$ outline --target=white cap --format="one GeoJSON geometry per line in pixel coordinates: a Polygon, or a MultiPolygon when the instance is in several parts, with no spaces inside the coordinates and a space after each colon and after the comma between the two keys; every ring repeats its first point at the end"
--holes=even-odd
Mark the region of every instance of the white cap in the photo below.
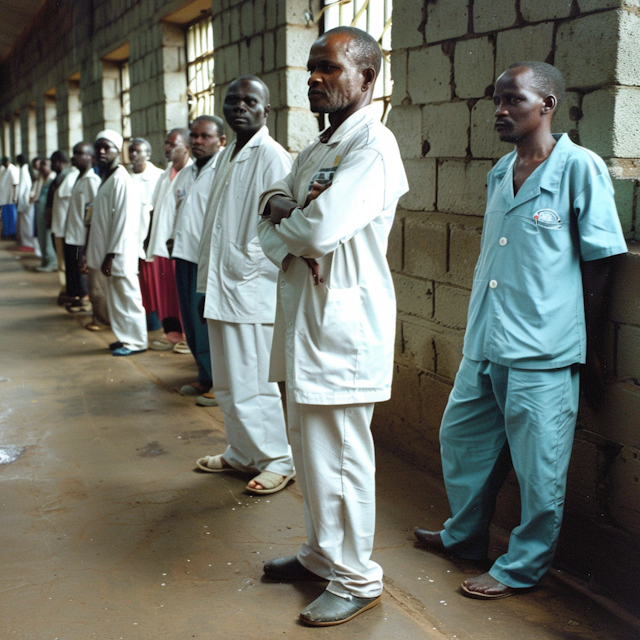
{"type": "Polygon", "coordinates": [[[120,152],[122,150],[123,142],[123,136],[114,130],[110,129],[106,129],[97,134],[96,138],[96,142],[100,139],[106,139],[113,143],[120,152]]]}

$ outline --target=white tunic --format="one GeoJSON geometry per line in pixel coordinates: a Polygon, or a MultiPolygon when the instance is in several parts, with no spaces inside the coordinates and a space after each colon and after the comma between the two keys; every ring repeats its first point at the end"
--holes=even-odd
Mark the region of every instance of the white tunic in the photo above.
{"type": "Polygon", "coordinates": [[[17,200],[17,208],[18,212],[28,212],[30,205],[30,194],[32,186],[32,180],[29,165],[26,163],[19,168],[19,182],[16,200],[17,200]]]}
{"type": "Polygon", "coordinates": [[[178,196],[175,224],[172,236],[174,243],[172,258],[179,258],[194,263],[198,263],[198,252],[202,233],[205,214],[217,163],[222,151],[220,150],[212,157],[198,173],[195,163],[185,171],[186,175],[182,190],[178,196]]]}
{"type": "Polygon", "coordinates": [[[86,173],[78,178],[73,188],[70,200],[64,235],[66,244],[77,246],[84,246],[86,239],[85,213],[86,207],[92,203],[96,195],[101,184],[101,178],[90,168],[86,173]]]}
{"type": "Polygon", "coordinates": [[[15,200],[15,195],[14,188],[18,186],[20,177],[19,169],[13,164],[9,163],[7,167],[2,167],[0,171],[0,205],[14,204],[15,200]]]}
{"type": "Polygon", "coordinates": [[[101,185],[93,202],[93,208],[87,253],[87,263],[90,268],[100,269],[107,254],[111,253],[115,254],[111,271],[113,276],[130,276],[138,274],[138,241],[140,214],[138,190],[134,187],[131,177],[123,166],[119,165],[111,176],[101,185]]]}
{"type": "Polygon", "coordinates": [[[56,237],[65,238],[65,233],[66,223],[71,195],[76,181],[79,175],[79,171],[76,167],[72,167],[64,178],[62,182],[54,194],[52,206],[52,220],[51,231],[56,237]]]}
{"type": "Polygon", "coordinates": [[[271,196],[280,193],[292,197],[303,207],[314,178],[333,179],[332,185],[304,209],[298,208],[277,226],[267,219],[259,223],[258,232],[265,254],[278,266],[288,254],[317,259],[323,283],[315,285],[305,260],[294,258],[285,273],[279,273],[280,304],[272,353],[272,378],[285,381],[296,402],[303,404],[345,404],[383,401],[390,397],[393,362],[396,314],[394,288],[386,258],[387,242],[399,197],[409,189],[396,140],[391,132],[380,123],[373,107],[365,107],[352,115],[337,129],[327,144],[316,141],[299,154],[289,175],[266,192],[261,199],[261,212],[271,196]]]}
{"type": "Polygon", "coordinates": [[[286,176],[291,167],[290,155],[269,135],[267,127],[262,127],[231,160],[236,141],[227,148],[219,161],[208,205],[198,259],[198,274],[197,291],[206,293],[205,318],[236,323],[274,323],[275,314],[277,269],[264,255],[257,234],[259,197],[266,188],[286,176]]]}
{"type": "Polygon", "coordinates": [[[171,165],[164,171],[157,184],[154,192],[152,204],[153,208],[153,215],[151,223],[150,239],[146,254],[146,260],[152,262],[155,256],[170,258],[166,243],[171,238],[175,224],[177,200],[178,196],[183,190],[185,181],[190,172],[189,168],[193,163],[189,157],[187,164],[179,171],[171,181],[171,165]]]}
{"type": "Polygon", "coordinates": [[[153,207],[153,196],[157,184],[164,171],[150,162],[147,162],[144,170],[140,173],[131,173],[132,180],[138,191],[140,202],[139,251],[139,259],[145,259],[145,254],[143,246],[148,233],[151,214],[150,213],[153,207]]]}

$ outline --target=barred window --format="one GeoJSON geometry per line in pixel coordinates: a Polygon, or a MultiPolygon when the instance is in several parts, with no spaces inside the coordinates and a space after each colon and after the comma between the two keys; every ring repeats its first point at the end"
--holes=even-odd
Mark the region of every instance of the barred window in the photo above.
{"type": "Polygon", "coordinates": [[[126,142],[132,138],[131,122],[131,89],[129,67],[129,63],[126,59],[119,64],[120,76],[120,94],[121,116],[121,128],[123,137],[126,142]]]}
{"type": "Polygon", "coordinates": [[[213,32],[210,14],[205,17],[190,25],[186,31],[187,75],[187,85],[189,112],[189,122],[200,115],[214,115],[214,53],[213,32]]]}
{"type": "Polygon", "coordinates": [[[380,44],[383,56],[381,70],[374,91],[374,104],[378,105],[381,120],[385,122],[390,108],[392,88],[392,82],[390,68],[391,32],[392,0],[338,0],[331,2],[326,1],[323,10],[324,28],[325,32],[338,26],[349,26],[356,27],[372,35],[380,44]]]}

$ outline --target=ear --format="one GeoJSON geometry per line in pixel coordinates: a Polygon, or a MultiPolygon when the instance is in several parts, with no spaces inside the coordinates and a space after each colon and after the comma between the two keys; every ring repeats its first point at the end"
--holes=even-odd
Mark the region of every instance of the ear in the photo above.
{"type": "Polygon", "coordinates": [[[367,91],[375,85],[376,76],[375,72],[373,68],[367,68],[362,71],[363,80],[362,89],[363,93],[367,91]]]}
{"type": "Polygon", "coordinates": [[[557,98],[552,94],[544,98],[543,102],[543,106],[541,111],[543,115],[548,114],[552,114],[555,110],[557,106],[557,98]]]}
{"type": "Polygon", "coordinates": [[[264,117],[266,120],[270,112],[270,104],[268,104],[265,106],[264,113],[264,117]]]}
{"type": "Polygon", "coordinates": [[[226,146],[226,141],[227,139],[225,134],[219,136],[220,144],[222,147],[226,146]]]}

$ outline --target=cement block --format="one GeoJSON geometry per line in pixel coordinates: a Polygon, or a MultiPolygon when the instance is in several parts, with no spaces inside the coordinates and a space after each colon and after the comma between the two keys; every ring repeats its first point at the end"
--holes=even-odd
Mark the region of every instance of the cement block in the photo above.
{"type": "Polygon", "coordinates": [[[409,185],[409,192],[400,198],[400,206],[405,209],[416,211],[434,210],[436,198],[436,163],[435,159],[419,159],[417,160],[406,160],[404,163],[409,185]]]}
{"type": "Polygon", "coordinates": [[[212,19],[213,41],[216,48],[224,43],[223,34],[222,16],[219,14],[211,18],[212,19]]]}
{"type": "Polygon", "coordinates": [[[466,329],[467,313],[469,302],[470,292],[464,289],[436,283],[435,286],[433,299],[434,313],[433,318],[435,322],[449,328],[458,329],[466,329]]]}
{"type": "MultiPolygon", "coordinates": [[[[578,6],[581,14],[583,13],[610,8],[616,8],[630,4],[628,0],[578,0],[578,6]]],[[[637,0],[632,0],[635,4],[637,7],[637,0]]]]}
{"type": "Polygon", "coordinates": [[[246,2],[240,6],[240,29],[242,37],[250,37],[255,34],[254,27],[254,8],[252,2],[246,2]]]}
{"type": "Polygon", "coordinates": [[[612,294],[610,309],[610,317],[614,322],[625,324],[640,325],[640,255],[629,253],[617,259],[614,281],[611,288],[612,294]]]}
{"type": "Polygon", "coordinates": [[[616,11],[607,11],[575,19],[559,25],[556,38],[555,66],[563,73],[567,87],[594,88],[606,84],[616,83],[616,65],[618,46],[618,16],[616,11]],[[594,42],[598,42],[598,47],[594,46],[594,42]]]}
{"type": "Polygon", "coordinates": [[[422,157],[421,118],[421,109],[417,106],[399,106],[392,109],[389,114],[387,122],[387,126],[395,134],[400,150],[403,159],[416,159],[422,157]]]}
{"type": "Polygon", "coordinates": [[[458,370],[462,356],[462,351],[464,335],[464,331],[450,330],[442,334],[435,336],[436,364],[436,373],[452,383],[458,370]]]}
{"type": "Polygon", "coordinates": [[[475,0],[473,4],[473,29],[475,33],[482,33],[506,29],[514,25],[516,17],[515,3],[511,0],[475,0]]]}
{"type": "Polygon", "coordinates": [[[264,50],[263,53],[263,65],[265,73],[275,68],[275,55],[276,51],[275,42],[275,33],[270,31],[264,34],[263,39],[264,50]]]}
{"type": "Polygon", "coordinates": [[[455,93],[458,98],[481,98],[485,96],[488,87],[492,87],[494,80],[494,47],[488,38],[477,38],[469,40],[456,42],[454,57],[454,73],[455,93]]]}
{"type": "Polygon", "coordinates": [[[254,0],[253,6],[254,8],[254,27],[255,33],[261,33],[265,31],[266,23],[265,0],[254,0]]]}
{"type": "Polygon", "coordinates": [[[282,113],[286,115],[286,120],[282,121],[280,116],[278,120],[278,134],[282,136],[281,122],[283,122],[285,127],[285,135],[284,140],[279,140],[282,145],[292,153],[296,153],[307,147],[318,136],[318,127],[316,117],[307,110],[289,110],[285,109],[282,113]]]}
{"type": "Polygon", "coordinates": [[[408,214],[405,219],[404,236],[404,273],[410,275],[425,279],[436,280],[441,280],[446,277],[448,262],[448,232],[447,225],[440,222],[435,222],[417,214],[408,214]]]}
{"type": "Polygon", "coordinates": [[[616,351],[617,361],[617,368],[616,375],[619,380],[626,381],[633,383],[640,383],[640,328],[628,325],[620,325],[617,334],[617,347],[616,351]]]}
{"type": "Polygon", "coordinates": [[[284,27],[279,27],[275,33],[275,42],[276,48],[275,65],[278,70],[287,66],[287,28],[283,26],[284,27]]]}
{"type": "MultiPolygon", "coordinates": [[[[286,37],[284,41],[286,49],[285,65],[291,67],[298,67],[306,70],[310,49],[318,36],[315,30],[304,27],[299,27],[288,25],[285,29],[286,37]]],[[[278,54],[280,54],[280,40],[278,40],[277,45],[278,54]]],[[[280,34],[282,30],[277,31],[280,34]]]]}
{"type": "Polygon", "coordinates": [[[610,492],[608,498],[609,513],[623,529],[636,536],[640,535],[640,452],[637,448],[625,447],[620,453],[610,470],[610,492]]]}
{"type": "Polygon", "coordinates": [[[403,49],[420,46],[424,43],[424,38],[423,33],[420,29],[423,20],[422,3],[418,2],[402,2],[396,4],[393,10],[393,21],[391,29],[392,45],[392,50],[396,51],[403,49]]]}
{"type": "Polygon", "coordinates": [[[231,14],[228,10],[221,13],[222,23],[222,39],[216,42],[214,39],[214,46],[218,48],[225,45],[229,44],[231,41],[231,14]]]}
{"type": "Polygon", "coordinates": [[[613,156],[620,158],[637,158],[640,153],[640,127],[638,123],[638,114],[640,114],[640,87],[618,87],[614,89],[615,101],[615,117],[613,125],[613,143],[612,147],[613,156]]]}
{"type": "Polygon", "coordinates": [[[437,105],[426,105],[422,111],[422,121],[421,148],[428,151],[424,156],[441,158],[452,157],[466,157],[469,143],[469,125],[470,119],[469,108],[465,100],[437,105]]]}
{"type": "Polygon", "coordinates": [[[275,2],[267,1],[265,5],[266,28],[270,30],[275,29],[278,24],[277,15],[277,6],[275,2]]]}
{"type": "Polygon", "coordinates": [[[510,65],[518,61],[527,60],[533,60],[546,61],[552,50],[554,25],[551,21],[542,24],[501,32],[497,36],[495,75],[497,79],[510,65]]]}
{"type": "Polygon", "coordinates": [[[433,315],[433,284],[431,280],[420,279],[396,273],[393,277],[396,293],[398,313],[401,317],[410,316],[414,316],[425,319],[431,319],[433,315]]]}
{"type": "Polygon", "coordinates": [[[472,286],[474,269],[480,252],[481,234],[482,229],[480,222],[475,226],[451,225],[450,229],[449,246],[449,261],[450,265],[449,276],[450,283],[466,288],[470,290],[472,286]]]}
{"type": "Polygon", "coordinates": [[[624,234],[627,235],[631,232],[634,219],[634,202],[636,197],[637,181],[627,179],[623,180],[619,180],[612,177],[612,181],[615,189],[615,200],[618,213],[624,234]]]}
{"type": "Polygon", "coordinates": [[[547,0],[543,3],[536,0],[520,0],[520,8],[523,18],[528,22],[538,22],[568,17],[571,14],[572,0],[547,0]]]}
{"type": "Polygon", "coordinates": [[[574,442],[567,478],[565,513],[569,514],[574,513],[594,520],[597,516],[598,504],[598,493],[599,473],[604,459],[595,444],[579,439],[579,431],[574,442]]]}
{"type": "Polygon", "coordinates": [[[233,44],[226,46],[223,50],[225,74],[227,80],[230,82],[240,75],[240,53],[238,44],[233,44]]]}
{"type": "Polygon", "coordinates": [[[437,205],[438,211],[458,214],[482,216],[486,205],[486,175],[493,165],[490,161],[480,160],[473,160],[469,163],[453,160],[446,160],[438,167],[438,190],[437,205]]]}
{"type": "Polygon", "coordinates": [[[470,144],[471,153],[474,158],[499,158],[513,150],[513,145],[502,142],[498,136],[494,129],[494,121],[495,106],[490,98],[477,101],[471,111],[470,144]]]}
{"type": "Polygon", "coordinates": [[[426,42],[431,43],[458,37],[466,34],[468,27],[468,8],[469,4],[467,0],[449,0],[446,2],[431,2],[427,4],[427,22],[425,30],[426,42]]]}
{"type": "Polygon", "coordinates": [[[565,133],[575,132],[573,135],[578,132],[582,116],[581,101],[582,103],[581,93],[568,91],[565,100],[557,109],[553,119],[552,130],[557,133],[565,133]]]}
{"type": "Polygon", "coordinates": [[[241,39],[240,16],[240,7],[235,7],[230,10],[230,42],[236,42],[241,39]]]}
{"type": "Polygon", "coordinates": [[[241,75],[252,73],[251,72],[249,60],[249,52],[248,41],[244,41],[239,42],[237,46],[240,53],[240,66],[239,70],[241,75]]]}
{"type": "Polygon", "coordinates": [[[433,336],[433,332],[426,327],[403,319],[402,324],[403,348],[403,360],[421,369],[434,373],[436,368],[435,345],[433,336]]]}
{"type": "Polygon", "coordinates": [[[402,104],[407,97],[407,62],[408,60],[407,51],[391,51],[391,75],[393,82],[393,87],[391,99],[392,106],[396,106],[402,104]]]}
{"type": "Polygon", "coordinates": [[[254,35],[249,42],[249,68],[251,74],[260,76],[262,73],[264,68],[263,63],[263,37],[260,35],[254,35]]]}
{"type": "Polygon", "coordinates": [[[451,100],[452,66],[449,56],[443,52],[441,46],[435,46],[409,52],[408,63],[407,89],[413,104],[424,104],[432,102],[443,102],[451,100]]]}
{"type": "Polygon", "coordinates": [[[598,420],[590,427],[597,433],[616,442],[636,448],[640,448],[640,431],[638,427],[638,417],[640,413],[640,386],[624,383],[618,383],[608,390],[607,400],[604,407],[598,416],[598,420]]]}
{"type": "Polygon", "coordinates": [[[280,99],[280,73],[276,72],[262,75],[261,78],[265,83],[269,89],[270,95],[271,110],[277,109],[283,106],[280,99]]]}
{"type": "Polygon", "coordinates": [[[288,67],[285,72],[285,80],[281,85],[281,105],[285,105],[290,108],[309,109],[309,104],[307,92],[308,88],[307,81],[309,76],[305,69],[294,68],[288,67]]]}
{"type": "Polygon", "coordinates": [[[389,266],[392,271],[398,272],[402,271],[403,266],[404,222],[404,217],[401,215],[396,215],[394,221],[388,240],[387,254],[387,259],[389,266]]]}

